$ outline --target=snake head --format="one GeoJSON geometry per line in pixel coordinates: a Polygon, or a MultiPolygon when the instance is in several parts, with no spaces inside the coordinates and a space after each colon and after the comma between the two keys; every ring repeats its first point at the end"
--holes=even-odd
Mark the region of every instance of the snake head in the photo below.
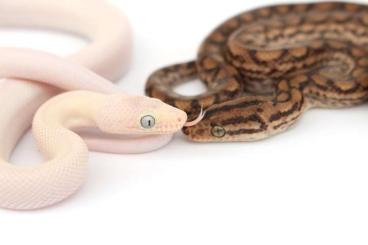
{"type": "MultiPolygon", "coordinates": [[[[226,102],[214,105],[208,108],[203,115],[200,121],[194,124],[186,124],[183,129],[183,132],[190,140],[198,142],[218,142],[241,141],[255,141],[270,136],[270,133],[267,133],[267,121],[272,112],[273,108],[272,103],[267,103],[260,99],[258,100],[248,97],[243,97],[226,102]]],[[[281,126],[279,130],[283,129],[281,126]]]]}
{"type": "Polygon", "coordinates": [[[134,96],[123,94],[114,94],[108,96],[105,102],[98,111],[96,117],[97,126],[104,132],[114,134],[170,134],[179,131],[184,125],[187,119],[187,115],[185,112],[164,103],[160,100],[143,96],[134,96]]]}
{"type": "Polygon", "coordinates": [[[200,142],[219,142],[226,141],[227,135],[227,130],[224,126],[218,125],[210,120],[204,116],[204,118],[199,122],[194,125],[189,126],[185,126],[183,129],[183,133],[187,136],[187,138],[193,141],[200,142]]]}

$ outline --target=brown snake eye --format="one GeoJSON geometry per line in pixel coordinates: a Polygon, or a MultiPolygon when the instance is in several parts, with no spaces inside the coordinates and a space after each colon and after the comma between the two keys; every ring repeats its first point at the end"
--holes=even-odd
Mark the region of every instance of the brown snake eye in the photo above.
{"type": "Polygon", "coordinates": [[[211,130],[211,134],[215,137],[220,138],[224,137],[226,133],[226,130],[222,127],[218,126],[214,126],[211,130]]]}

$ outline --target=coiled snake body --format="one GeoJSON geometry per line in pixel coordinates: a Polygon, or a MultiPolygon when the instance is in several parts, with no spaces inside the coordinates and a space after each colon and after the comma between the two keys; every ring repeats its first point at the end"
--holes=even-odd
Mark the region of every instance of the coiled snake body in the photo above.
{"type": "Polygon", "coordinates": [[[200,49],[197,61],[171,66],[157,71],[147,80],[146,93],[186,111],[192,117],[197,116],[202,107],[206,112],[201,121],[196,125],[184,128],[183,132],[193,141],[249,141],[261,139],[288,129],[300,117],[303,112],[312,107],[344,107],[363,103],[368,98],[368,7],[363,5],[333,2],[321,3],[271,6],[243,13],[227,21],[212,32],[205,40],[200,49]],[[198,96],[183,96],[176,93],[173,87],[197,76],[206,84],[208,91],[198,96]]]}
{"type": "Polygon", "coordinates": [[[157,99],[132,95],[119,91],[111,82],[83,67],[61,58],[42,52],[23,49],[9,48],[0,48],[0,77],[14,77],[33,81],[67,90],[78,88],[85,90],[65,93],[54,97],[41,106],[34,117],[32,130],[39,147],[46,157],[46,161],[35,166],[17,166],[0,157],[0,207],[11,209],[26,210],[42,208],[55,204],[65,199],[77,191],[87,177],[88,149],[104,151],[112,143],[107,139],[100,139],[92,142],[88,141],[84,142],[82,138],[72,131],[81,128],[94,128],[116,139],[113,143],[120,146],[115,148],[122,152],[139,152],[152,150],[167,143],[167,138],[182,128],[187,118],[185,112],[164,103],[157,99]],[[132,150],[139,147],[137,151],[132,150]]]}
{"type": "Polygon", "coordinates": [[[44,0],[0,0],[1,25],[9,27],[40,28],[70,32],[86,38],[89,42],[86,46],[67,60],[45,53],[24,49],[0,48],[0,98],[1,102],[0,113],[0,198],[0,208],[25,210],[43,208],[62,201],[74,193],[83,183],[87,174],[87,149],[118,153],[140,153],[155,150],[167,144],[175,132],[181,129],[187,118],[185,113],[155,99],[123,93],[106,78],[115,80],[121,76],[130,62],[131,42],[130,28],[124,15],[104,1],[98,0],[79,1],[71,0],[56,1],[44,0]],[[11,154],[20,138],[29,127],[35,112],[47,100],[62,90],[90,90],[79,92],[70,92],[51,99],[38,110],[33,122],[33,132],[41,150],[47,158],[43,163],[33,166],[14,166],[9,161],[11,154]],[[83,140],[71,130],[87,127],[100,130],[83,132],[83,140]]]}

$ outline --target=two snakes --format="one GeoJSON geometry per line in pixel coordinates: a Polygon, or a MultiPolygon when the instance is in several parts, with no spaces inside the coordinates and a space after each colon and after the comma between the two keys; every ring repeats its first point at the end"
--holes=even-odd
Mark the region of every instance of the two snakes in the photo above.
{"type": "Polygon", "coordinates": [[[281,132],[292,126],[306,110],[315,107],[324,107],[333,108],[351,106],[365,102],[368,97],[368,7],[363,5],[339,2],[281,5],[261,8],[243,13],[228,20],[213,31],[205,40],[201,46],[196,61],[166,67],[153,73],[148,80],[146,87],[146,93],[187,112],[190,118],[199,115],[201,110],[206,111],[198,125],[183,128],[184,133],[191,140],[201,142],[251,141],[262,139],[281,132]],[[194,78],[199,78],[207,88],[206,92],[197,96],[183,96],[175,92],[176,86],[194,78]]]}
{"type": "Polygon", "coordinates": [[[295,123],[305,110],[314,107],[344,107],[363,103],[368,96],[368,7],[356,4],[340,3],[329,3],[285,5],[262,8],[241,14],[227,21],[211,33],[205,40],[200,49],[197,61],[172,66],[158,70],[147,80],[146,93],[153,98],[130,95],[120,91],[106,79],[119,79],[128,63],[130,46],[129,27],[124,17],[115,9],[98,0],[88,0],[89,12],[84,11],[84,1],[15,0],[11,1],[0,0],[1,22],[5,26],[48,28],[71,32],[88,38],[91,42],[88,46],[67,60],[41,52],[20,49],[0,48],[0,74],[3,79],[0,92],[2,102],[0,128],[0,208],[24,210],[43,208],[58,203],[76,192],[85,180],[87,171],[88,149],[118,153],[137,153],[155,150],[168,143],[174,133],[184,127],[183,132],[193,141],[247,141],[258,140],[283,131],[295,123]],[[14,166],[8,162],[9,157],[19,139],[29,127],[33,116],[33,133],[40,149],[48,159],[42,164],[28,167],[14,166]],[[209,91],[199,96],[184,97],[173,91],[178,84],[197,77],[201,79],[209,91]],[[105,135],[85,134],[84,140],[73,131],[93,127],[105,135]],[[61,90],[78,90],[53,97],[61,90]],[[190,120],[198,118],[188,123],[187,113],[190,120]]]}

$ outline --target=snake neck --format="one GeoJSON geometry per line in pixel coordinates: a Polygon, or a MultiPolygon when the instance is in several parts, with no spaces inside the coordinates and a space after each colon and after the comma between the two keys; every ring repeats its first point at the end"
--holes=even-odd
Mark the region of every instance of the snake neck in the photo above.
{"type": "Polygon", "coordinates": [[[33,134],[38,144],[40,150],[48,160],[35,166],[15,166],[11,164],[4,159],[0,161],[0,207],[12,209],[33,209],[48,206],[56,203],[75,192],[82,184],[86,178],[88,158],[88,150],[86,145],[82,139],[70,129],[77,127],[92,127],[95,125],[94,120],[94,116],[102,102],[104,95],[96,93],[79,91],[77,92],[71,92],[55,97],[44,104],[35,115],[33,123],[33,134]]]}
{"type": "Polygon", "coordinates": [[[41,151],[49,157],[54,157],[57,155],[63,154],[60,149],[65,149],[65,152],[70,152],[71,146],[80,145],[86,148],[85,144],[81,138],[70,130],[78,128],[87,128],[96,127],[95,119],[94,118],[102,103],[104,95],[98,93],[83,91],[79,91],[77,92],[69,92],[50,100],[43,105],[36,114],[33,123],[32,131],[41,151]]]}

